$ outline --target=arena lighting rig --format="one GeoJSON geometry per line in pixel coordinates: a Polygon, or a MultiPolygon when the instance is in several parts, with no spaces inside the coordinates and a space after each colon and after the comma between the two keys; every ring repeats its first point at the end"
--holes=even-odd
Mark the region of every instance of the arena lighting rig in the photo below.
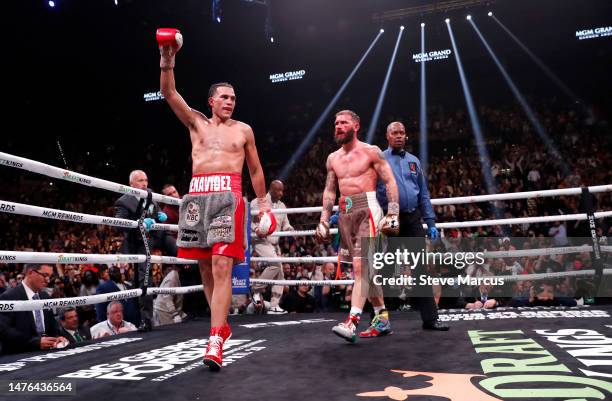
{"type": "Polygon", "coordinates": [[[373,20],[378,23],[393,20],[408,18],[417,16],[421,16],[438,12],[445,13],[452,11],[493,4],[496,0],[447,0],[449,1],[435,2],[430,2],[430,4],[420,5],[399,9],[390,10],[373,14],[373,20]]]}

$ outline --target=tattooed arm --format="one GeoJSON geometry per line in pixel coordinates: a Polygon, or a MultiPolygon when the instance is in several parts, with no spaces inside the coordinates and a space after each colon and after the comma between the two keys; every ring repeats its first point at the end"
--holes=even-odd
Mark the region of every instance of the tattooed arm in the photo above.
{"type": "Polygon", "coordinates": [[[373,165],[381,181],[383,181],[386,186],[386,191],[388,202],[388,213],[393,214],[399,214],[399,195],[397,186],[393,172],[382,151],[376,146],[372,146],[373,160],[373,165]]]}
{"type": "Polygon", "coordinates": [[[337,179],[336,175],[331,165],[332,154],[331,153],[328,157],[326,164],[327,171],[327,175],[325,187],[323,194],[323,212],[322,210],[320,221],[328,222],[333,212],[333,207],[336,199],[337,179]]]}

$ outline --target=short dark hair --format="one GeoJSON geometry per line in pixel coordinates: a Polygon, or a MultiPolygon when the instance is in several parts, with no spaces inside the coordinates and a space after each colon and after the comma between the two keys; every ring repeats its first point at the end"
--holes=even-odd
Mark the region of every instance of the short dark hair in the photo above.
{"type": "Polygon", "coordinates": [[[163,185],[162,190],[162,191],[170,187],[172,187],[175,185],[167,183],[163,185]]]}
{"type": "Polygon", "coordinates": [[[360,118],[354,111],[347,109],[339,111],[335,115],[336,117],[340,115],[346,114],[351,116],[353,120],[357,122],[358,123],[360,123],[360,118]]]}
{"type": "Polygon", "coordinates": [[[66,320],[65,319],[65,314],[72,311],[77,312],[76,308],[71,306],[69,307],[62,308],[59,314],[59,319],[62,321],[66,320]]]}
{"type": "Polygon", "coordinates": [[[40,264],[25,264],[24,267],[24,272],[26,272],[30,270],[34,270],[38,271],[39,270],[44,266],[48,266],[53,268],[53,266],[47,263],[44,263],[40,264]]]}
{"type": "Polygon", "coordinates": [[[216,83],[210,86],[208,94],[208,98],[212,97],[215,95],[217,88],[222,87],[227,87],[233,89],[233,87],[230,83],[226,82],[218,82],[220,83],[216,83]]]}

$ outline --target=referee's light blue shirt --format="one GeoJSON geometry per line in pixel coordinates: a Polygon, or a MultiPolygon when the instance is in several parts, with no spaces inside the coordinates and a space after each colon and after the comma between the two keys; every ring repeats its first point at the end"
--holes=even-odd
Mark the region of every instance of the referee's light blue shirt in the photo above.
{"type": "MultiPolygon", "coordinates": [[[[392,148],[388,148],[383,152],[393,171],[398,188],[400,203],[400,212],[412,213],[419,207],[422,217],[428,227],[435,227],[435,214],[432,208],[430,194],[427,187],[426,179],[423,175],[420,162],[418,158],[406,151],[403,157],[399,155],[392,155],[392,148]]],[[[382,207],[386,209],[388,203],[385,184],[379,180],[377,184],[377,198],[382,207]]]]}

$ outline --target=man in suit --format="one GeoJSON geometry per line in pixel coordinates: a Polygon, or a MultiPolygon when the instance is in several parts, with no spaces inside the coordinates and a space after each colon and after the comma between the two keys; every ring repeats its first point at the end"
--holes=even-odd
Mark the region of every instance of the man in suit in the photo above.
{"type": "MultiPolygon", "coordinates": [[[[0,327],[3,353],[9,353],[48,349],[55,348],[69,341],[60,335],[58,326],[51,310],[37,310],[31,311],[0,313],[0,327]]],[[[40,264],[42,265],[26,265],[25,277],[20,285],[8,290],[0,296],[0,300],[29,300],[50,299],[49,295],[41,289],[46,288],[53,271],[52,265],[40,264]]]]}
{"type": "MultiPolygon", "coordinates": [[[[139,220],[146,199],[140,199],[132,195],[124,194],[115,203],[115,217],[133,220],[139,220]]],[[[161,250],[165,256],[177,256],[176,238],[166,231],[150,231],[149,236],[149,247],[151,251],[153,248],[161,250]]],[[[145,248],[141,234],[138,229],[126,228],[123,232],[123,241],[120,252],[126,254],[145,254],[145,248]]],[[[153,299],[150,295],[139,298],[140,320],[139,331],[148,331],[152,329],[153,299]]],[[[167,216],[155,202],[146,210],[145,227],[149,230],[156,219],[160,222],[166,221],[167,216]]],[[[129,185],[134,188],[146,190],[148,186],[148,178],[145,172],[141,170],[135,170],[130,173],[129,180],[129,185]]],[[[135,271],[134,284],[142,287],[144,283],[146,263],[138,263],[135,271]]]]}
{"type": "Polygon", "coordinates": [[[60,335],[64,337],[72,344],[77,344],[91,339],[91,335],[88,328],[83,327],[79,325],[79,320],[76,308],[72,307],[67,307],[60,311],[59,316],[59,320],[60,326],[59,331],[60,335]]]}
{"type": "MultiPolygon", "coordinates": [[[[124,283],[123,282],[120,268],[116,266],[109,267],[109,280],[106,281],[98,286],[96,290],[96,294],[102,294],[128,290],[132,288],[124,283]]],[[[126,320],[138,325],[139,319],[139,315],[137,301],[132,298],[120,301],[124,307],[126,320]]],[[[95,305],[97,322],[106,320],[107,314],[107,309],[108,302],[100,303],[95,305]]]]}

